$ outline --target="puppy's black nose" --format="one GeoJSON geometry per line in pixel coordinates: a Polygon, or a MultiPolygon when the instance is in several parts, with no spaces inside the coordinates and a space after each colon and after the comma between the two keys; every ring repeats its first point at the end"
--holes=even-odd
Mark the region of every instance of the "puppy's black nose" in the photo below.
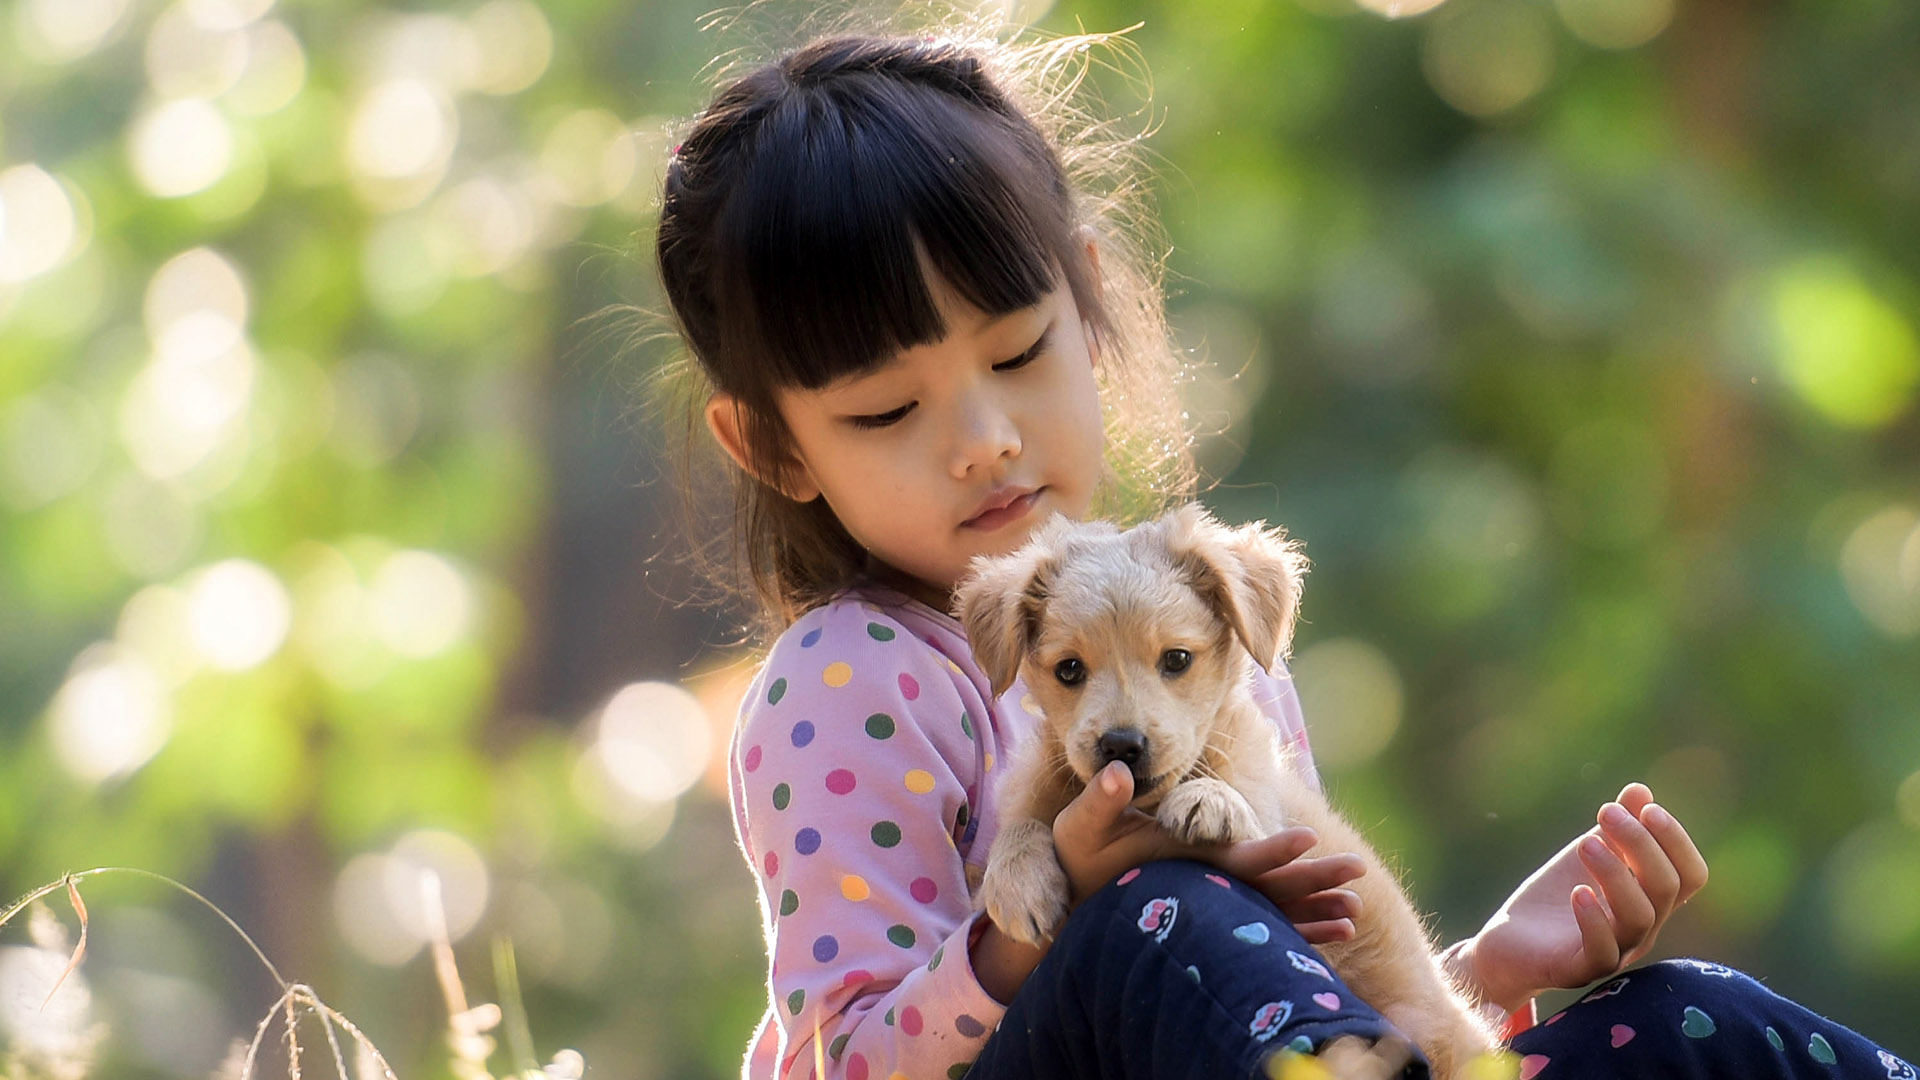
{"type": "Polygon", "coordinates": [[[1128,765],[1137,775],[1148,748],[1146,736],[1137,729],[1121,728],[1110,730],[1101,735],[1096,744],[1097,767],[1103,768],[1112,761],[1119,760],[1128,765]]]}

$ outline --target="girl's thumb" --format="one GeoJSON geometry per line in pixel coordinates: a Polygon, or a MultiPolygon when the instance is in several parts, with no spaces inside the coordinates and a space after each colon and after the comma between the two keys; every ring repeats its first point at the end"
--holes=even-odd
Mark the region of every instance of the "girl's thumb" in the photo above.
{"type": "Polygon", "coordinates": [[[1098,847],[1103,846],[1126,811],[1133,796],[1132,774],[1123,762],[1113,762],[1097,773],[1080,793],[1060,812],[1055,821],[1056,844],[1064,833],[1073,843],[1098,847]]]}

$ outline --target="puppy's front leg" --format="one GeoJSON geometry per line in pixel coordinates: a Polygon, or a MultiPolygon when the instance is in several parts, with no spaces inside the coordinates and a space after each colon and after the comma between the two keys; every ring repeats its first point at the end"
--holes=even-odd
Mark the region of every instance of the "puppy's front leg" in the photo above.
{"type": "Polygon", "coordinates": [[[1005,823],[992,845],[977,900],[1004,934],[1019,942],[1037,946],[1051,940],[1067,913],[1069,893],[1068,880],[1056,857],[1051,826],[1031,818],[1021,818],[1005,823]]]}
{"type": "Polygon", "coordinates": [[[1220,780],[1208,776],[1184,781],[1175,787],[1160,804],[1156,816],[1161,825],[1178,840],[1190,843],[1234,842],[1259,838],[1263,835],[1257,814],[1244,796],[1238,790],[1220,780]]]}

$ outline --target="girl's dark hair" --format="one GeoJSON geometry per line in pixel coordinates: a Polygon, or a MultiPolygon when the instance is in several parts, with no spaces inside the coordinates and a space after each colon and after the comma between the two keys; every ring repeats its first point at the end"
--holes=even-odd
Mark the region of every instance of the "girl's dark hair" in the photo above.
{"type": "MultiPolygon", "coordinates": [[[[1134,140],[1116,140],[1097,123],[1082,122],[1070,154],[1036,120],[1078,117],[1068,99],[1085,72],[1071,62],[1105,34],[1020,47],[984,40],[844,35],[814,41],[725,84],[688,130],[668,163],[655,246],[661,281],[694,365],[681,368],[691,429],[709,392],[725,392],[741,404],[745,450],[763,477],[778,481],[792,462],[789,437],[774,401],[777,388],[816,389],[946,335],[928,274],[983,313],[999,315],[1035,305],[1063,280],[1103,343],[1102,386],[1112,469],[1095,512],[1142,517],[1191,492],[1194,468],[1171,385],[1181,366],[1166,333],[1156,265],[1143,270],[1113,220],[1133,190],[1126,184],[1077,185],[1070,172],[1077,158],[1092,179],[1120,165],[1134,140]],[[1078,232],[1084,223],[1099,234],[1102,273],[1097,283],[1078,232]]],[[[743,564],[768,630],[776,631],[853,581],[867,558],[821,499],[799,504],[762,479],[735,470],[734,563],[743,564]]]]}

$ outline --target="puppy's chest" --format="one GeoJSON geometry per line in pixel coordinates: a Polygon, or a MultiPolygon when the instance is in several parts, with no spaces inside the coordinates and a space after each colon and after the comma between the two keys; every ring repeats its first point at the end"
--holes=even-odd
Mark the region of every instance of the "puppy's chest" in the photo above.
{"type": "Polygon", "coordinates": [[[1296,751],[1281,741],[1267,724],[1248,727],[1241,737],[1232,741],[1232,752],[1217,746],[1208,748],[1203,767],[1194,771],[1194,776],[1211,775],[1225,782],[1244,797],[1267,833],[1277,831],[1299,821],[1302,807],[1313,798],[1294,758],[1296,751]]]}

